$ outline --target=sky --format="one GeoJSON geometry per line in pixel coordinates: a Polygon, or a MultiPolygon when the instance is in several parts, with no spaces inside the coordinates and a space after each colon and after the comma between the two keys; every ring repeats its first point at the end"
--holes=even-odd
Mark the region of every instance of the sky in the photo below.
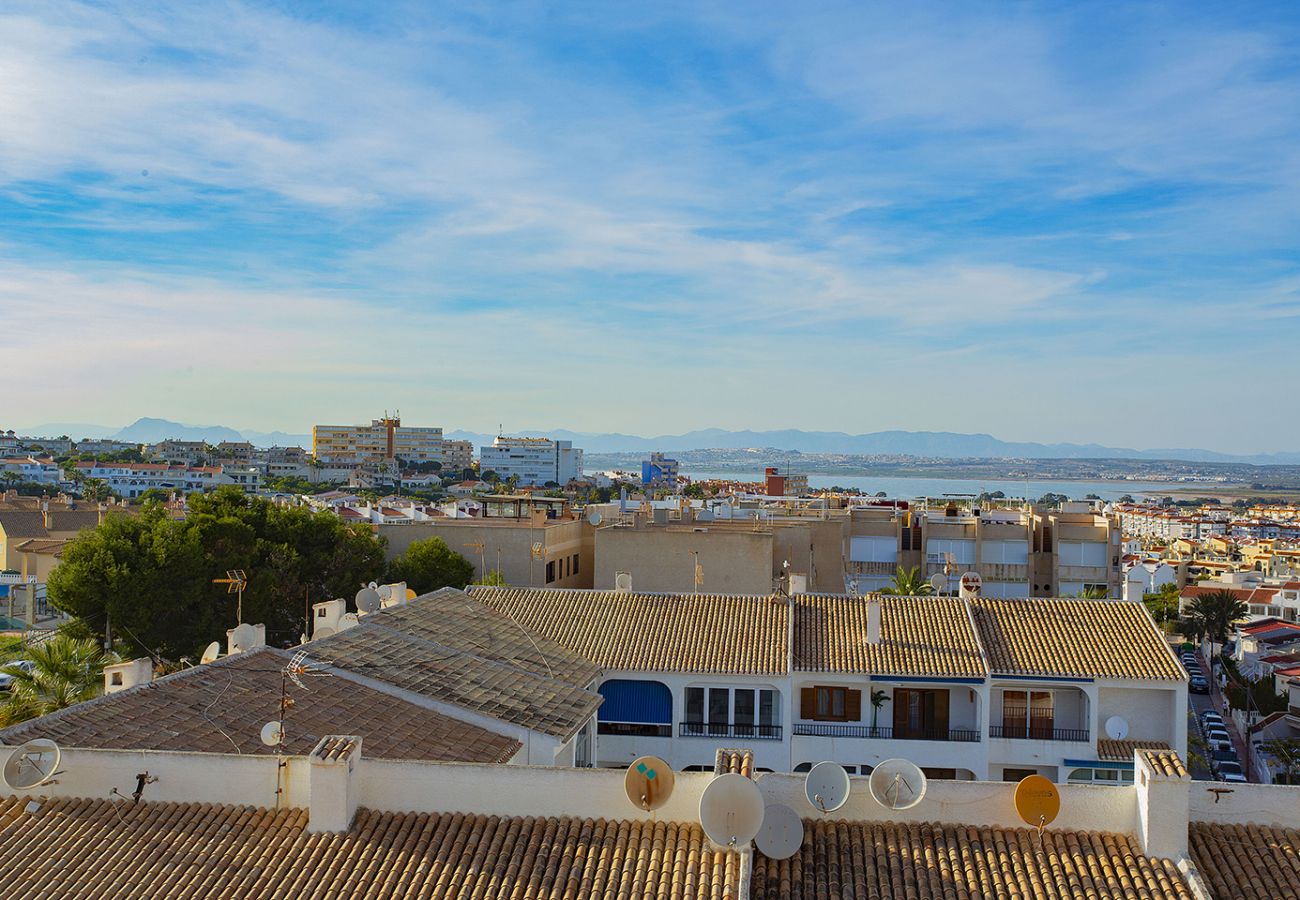
{"type": "Polygon", "coordinates": [[[405,423],[475,430],[546,428],[657,434],[707,427],[988,432],[1005,439],[1270,453],[1300,446],[1300,351],[1300,8],[1294,4],[754,3],[61,3],[10,1],[0,11],[0,327],[8,376],[0,407],[5,428],[56,421],[124,425],[140,416],[290,433],[400,410],[405,423]]]}

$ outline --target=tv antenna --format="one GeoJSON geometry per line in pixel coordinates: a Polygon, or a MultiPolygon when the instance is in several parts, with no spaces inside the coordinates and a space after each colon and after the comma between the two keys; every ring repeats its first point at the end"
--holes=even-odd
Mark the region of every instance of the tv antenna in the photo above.
{"type": "Polygon", "coordinates": [[[884,761],[875,767],[870,776],[869,788],[876,801],[886,808],[895,811],[909,809],[920,803],[927,790],[927,780],[920,768],[908,760],[895,758],[884,761]]]}
{"type": "Polygon", "coordinates": [[[731,848],[743,847],[753,840],[761,828],[764,815],[764,801],[757,785],[750,779],[737,773],[729,773],[713,778],[700,797],[699,810],[701,825],[707,837],[716,845],[731,848]]]}
{"type": "Polygon", "coordinates": [[[306,650],[298,650],[283,670],[285,676],[301,689],[308,690],[301,679],[305,677],[331,677],[331,673],[326,670],[324,664],[310,661],[306,650]]]}
{"type": "Polygon", "coordinates": [[[53,741],[46,739],[34,739],[18,746],[11,754],[3,767],[3,779],[8,786],[15,790],[24,790],[54,782],[55,776],[63,773],[57,768],[61,760],[61,750],[53,741]]]}
{"type": "Polygon", "coordinates": [[[634,761],[625,774],[625,791],[628,798],[634,806],[647,812],[658,809],[664,805],[672,794],[675,784],[675,775],[671,767],[663,760],[653,756],[643,756],[634,761]]]}
{"type": "Polygon", "coordinates": [[[213,579],[213,584],[227,584],[227,594],[233,593],[237,594],[237,624],[242,624],[242,594],[247,584],[247,577],[245,571],[240,569],[227,570],[225,577],[213,579]]]}
{"type": "Polygon", "coordinates": [[[814,765],[807,774],[805,781],[805,795],[811,805],[824,814],[838,810],[846,803],[851,789],[849,778],[844,767],[834,761],[825,761],[814,765]]]}
{"type": "Polygon", "coordinates": [[[765,807],[762,826],[755,838],[755,843],[759,851],[769,859],[784,860],[794,855],[802,845],[804,833],[803,823],[796,811],[785,804],[773,804],[765,807]]]}

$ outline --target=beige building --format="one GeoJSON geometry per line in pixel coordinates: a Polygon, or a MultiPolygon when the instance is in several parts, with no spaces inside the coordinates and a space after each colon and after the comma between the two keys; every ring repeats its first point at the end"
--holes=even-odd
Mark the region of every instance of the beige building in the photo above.
{"type": "Polygon", "coordinates": [[[442,429],[438,427],[424,427],[402,426],[400,418],[386,416],[367,425],[313,425],[313,456],[319,461],[351,463],[377,463],[392,459],[398,459],[408,462],[442,461],[442,429]]]}
{"type": "Polygon", "coordinates": [[[733,594],[771,594],[773,587],[774,529],[768,526],[726,522],[670,522],[666,518],[657,522],[638,513],[630,524],[617,523],[595,529],[595,588],[607,590],[615,588],[619,574],[626,574],[637,591],[690,593],[694,591],[733,594]]]}
{"type": "Polygon", "coordinates": [[[444,472],[458,472],[471,467],[473,460],[473,444],[469,441],[459,440],[455,441],[442,441],[442,467],[444,472]]]}

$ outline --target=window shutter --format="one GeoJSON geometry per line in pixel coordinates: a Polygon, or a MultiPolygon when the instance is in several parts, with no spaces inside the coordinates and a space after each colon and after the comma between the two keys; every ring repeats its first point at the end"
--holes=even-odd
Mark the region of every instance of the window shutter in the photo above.
{"type": "Polygon", "coordinates": [[[801,689],[800,693],[801,701],[801,717],[807,719],[816,719],[816,688],[805,687],[801,689]]]}
{"type": "Polygon", "coordinates": [[[847,721],[861,721],[861,691],[855,690],[847,690],[846,695],[845,711],[847,721]]]}

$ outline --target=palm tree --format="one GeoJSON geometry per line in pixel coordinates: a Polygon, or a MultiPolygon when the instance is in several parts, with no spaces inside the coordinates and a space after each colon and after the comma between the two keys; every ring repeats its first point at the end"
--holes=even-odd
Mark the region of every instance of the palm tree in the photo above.
{"type": "Polygon", "coordinates": [[[902,596],[922,596],[932,594],[933,586],[921,576],[919,567],[913,567],[909,570],[905,570],[900,566],[893,577],[892,585],[882,589],[879,593],[902,596]]]}
{"type": "Polygon", "coordinates": [[[890,700],[885,690],[877,689],[870,692],[870,701],[872,708],[872,720],[871,727],[873,736],[876,733],[879,710],[890,700]]]}
{"type": "Polygon", "coordinates": [[[1077,594],[1077,597],[1083,599],[1108,599],[1108,589],[1098,585],[1092,585],[1077,594]]]}
{"type": "Polygon", "coordinates": [[[44,715],[93,698],[98,694],[102,682],[104,666],[110,661],[96,641],[61,635],[28,648],[28,657],[33,665],[31,671],[11,665],[3,667],[3,671],[13,677],[9,696],[0,706],[0,723],[7,725],[44,715]]]}
{"type": "Polygon", "coordinates": [[[1238,599],[1234,593],[1228,590],[1219,590],[1202,594],[1194,598],[1187,606],[1184,615],[1191,621],[1198,632],[1206,635],[1212,643],[1226,643],[1235,623],[1247,617],[1250,612],[1247,604],[1238,599]]]}

